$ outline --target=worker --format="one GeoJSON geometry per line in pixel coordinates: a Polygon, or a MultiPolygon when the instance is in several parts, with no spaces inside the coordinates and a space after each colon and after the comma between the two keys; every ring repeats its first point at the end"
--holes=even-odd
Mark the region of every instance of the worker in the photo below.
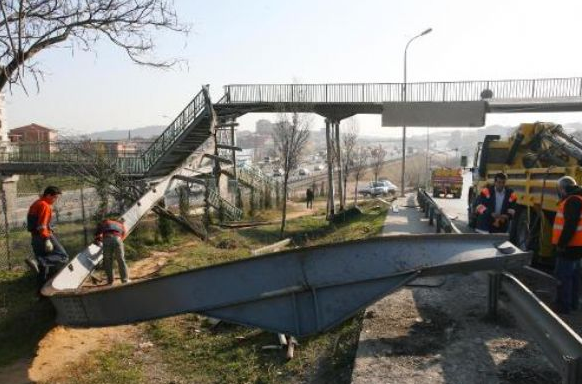
{"type": "Polygon", "coordinates": [[[308,208],[312,208],[314,197],[314,193],[312,189],[311,188],[307,188],[306,193],[306,207],[308,208]]]}
{"type": "Polygon", "coordinates": [[[494,185],[489,187],[483,188],[475,201],[475,211],[477,215],[476,224],[476,232],[481,233],[506,233],[509,229],[509,224],[515,213],[515,207],[517,199],[517,195],[510,189],[505,187],[507,176],[503,173],[497,173],[494,177],[494,185]]]}
{"type": "Polygon", "coordinates": [[[123,242],[127,235],[127,231],[123,219],[116,219],[112,216],[100,222],[97,228],[94,243],[103,247],[103,261],[108,283],[110,285],[114,282],[113,264],[114,258],[117,262],[122,283],[126,283],[130,282],[127,265],[125,259],[124,245],[123,242]]]}
{"type": "Polygon", "coordinates": [[[558,180],[557,188],[560,201],[553,225],[552,243],[555,247],[554,252],[556,258],[554,276],[561,282],[557,288],[556,305],[556,311],[566,314],[573,310],[577,310],[578,306],[580,279],[580,260],[582,256],[582,190],[572,177],[564,176],[558,180]]]}
{"type": "Polygon", "coordinates": [[[42,196],[30,206],[27,216],[27,228],[31,235],[31,243],[36,262],[29,261],[37,272],[37,281],[40,289],[51,277],[57,273],[67,264],[69,257],[67,253],[58,240],[51,227],[52,207],[57,201],[62,192],[57,186],[48,186],[44,191],[42,196]]]}

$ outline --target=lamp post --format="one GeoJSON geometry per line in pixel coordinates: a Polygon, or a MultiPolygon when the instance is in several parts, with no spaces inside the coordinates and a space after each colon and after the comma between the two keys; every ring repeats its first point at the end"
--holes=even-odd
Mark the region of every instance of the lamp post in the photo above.
{"type": "MultiPolygon", "coordinates": [[[[431,32],[433,28],[429,28],[410,39],[407,43],[405,48],[404,55],[404,72],[403,95],[403,102],[407,102],[407,51],[409,46],[414,40],[431,32]]],[[[401,182],[401,197],[404,197],[405,193],[405,167],[406,145],[406,126],[403,126],[402,149],[402,159],[401,182]]]]}

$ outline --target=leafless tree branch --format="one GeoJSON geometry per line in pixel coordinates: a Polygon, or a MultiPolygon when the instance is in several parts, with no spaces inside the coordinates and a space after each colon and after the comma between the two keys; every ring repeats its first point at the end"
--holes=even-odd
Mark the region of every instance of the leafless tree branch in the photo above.
{"type": "Polygon", "coordinates": [[[38,86],[38,80],[42,78],[42,71],[34,65],[27,65],[39,52],[54,47],[66,47],[73,50],[77,47],[85,51],[93,50],[97,41],[104,38],[122,49],[134,63],[161,68],[168,68],[178,63],[178,59],[161,60],[154,57],[154,32],[160,30],[169,30],[185,34],[189,33],[189,26],[179,22],[172,0],[1,0],[0,5],[0,91],[8,84],[21,84],[25,72],[31,73],[38,86]]]}

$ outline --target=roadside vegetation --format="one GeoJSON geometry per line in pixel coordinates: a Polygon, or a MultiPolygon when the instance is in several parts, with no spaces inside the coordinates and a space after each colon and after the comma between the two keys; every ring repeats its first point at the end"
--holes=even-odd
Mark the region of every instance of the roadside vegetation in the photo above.
{"type": "MultiPolygon", "coordinates": [[[[278,344],[276,335],[256,329],[224,323],[214,326],[204,317],[194,314],[189,314],[139,324],[140,341],[146,340],[152,346],[144,350],[136,340],[121,340],[104,350],[94,351],[48,383],[149,383],[153,371],[162,382],[191,383],[206,383],[227,382],[231,383],[328,382],[349,382],[361,324],[361,313],[326,334],[299,340],[294,359],[287,361],[284,350],[263,349],[264,346],[278,344]]],[[[252,250],[279,240],[279,223],[252,228],[219,230],[208,243],[204,243],[181,231],[178,227],[174,228],[174,235],[169,242],[160,243],[154,221],[145,221],[131,237],[136,238],[126,244],[133,254],[130,263],[146,258],[148,252],[164,251],[171,255],[167,263],[160,267],[154,275],[166,275],[193,268],[249,257],[252,250]]],[[[54,326],[52,306],[46,301],[37,301],[34,290],[34,279],[27,271],[19,270],[0,275],[0,284],[5,297],[0,297],[0,310],[8,316],[0,316],[0,367],[23,357],[32,357],[39,341],[54,326]]],[[[328,224],[323,209],[316,210],[310,215],[289,219],[286,231],[294,246],[308,246],[369,237],[379,234],[388,208],[374,200],[368,200],[363,205],[363,214],[338,224],[328,224]]],[[[263,211],[265,218],[273,216],[273,212],[263,211]]]]}

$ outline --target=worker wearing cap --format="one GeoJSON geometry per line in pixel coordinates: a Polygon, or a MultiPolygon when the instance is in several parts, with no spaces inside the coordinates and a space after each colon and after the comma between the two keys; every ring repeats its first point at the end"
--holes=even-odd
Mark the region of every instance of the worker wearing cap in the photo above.
{"type": "Polygon", "coordinates": [[[122,283],[126,283],[130,282],[128,274],[128,269],[125,261],[124,246],[123,241],[127,235],[127,231],[122,219],[116,220],[112,217],[104,220],[98,225],[95,237],[95,244],[102,245],[103,249],[103,259],[104,267],[107,277],[107,283],[112,285],[114,280],[113,265],[114,258],[117,262],[122,283]]]}
{"type": "Polygon", "coordinates": [[[552,243],[555,247],[554,253],[556,258],[555,276],[561,282],[557,289],[556,306],[559,313],[568,313],[572,310],[578,309],[580,278],[580,260],[582,256],[582,190],[572,177],[564,176],[558,180],[557,188],[560,201],[553,225],[552,243]]]}
{"type": "Polygon", "coordinates": [[[517,199],[517,195],[510,189],[505,187],[507,176],[502,173],[497,173],[494,178],[494,185],[489,187],[483,188],[475,201],[475,213],[477,214],[476,227],[476,232],[481,233],[507,233],[509,228],[509,223],[515,213],[515,207],[517,199]]]}
{"type": "Polygon", "coordinates": [[[49,186],[44,190],[43,195],[30,206],[27,216],[27,228],[31,235],[31,243],[36,263],[29,262],[37,272],[39,289],[68,262],[69,256],[58,240],[53,231],[50,224],[53,212],[52,207],[57,201],[61,193],[60,188],[53,186],[49,186]]]}

